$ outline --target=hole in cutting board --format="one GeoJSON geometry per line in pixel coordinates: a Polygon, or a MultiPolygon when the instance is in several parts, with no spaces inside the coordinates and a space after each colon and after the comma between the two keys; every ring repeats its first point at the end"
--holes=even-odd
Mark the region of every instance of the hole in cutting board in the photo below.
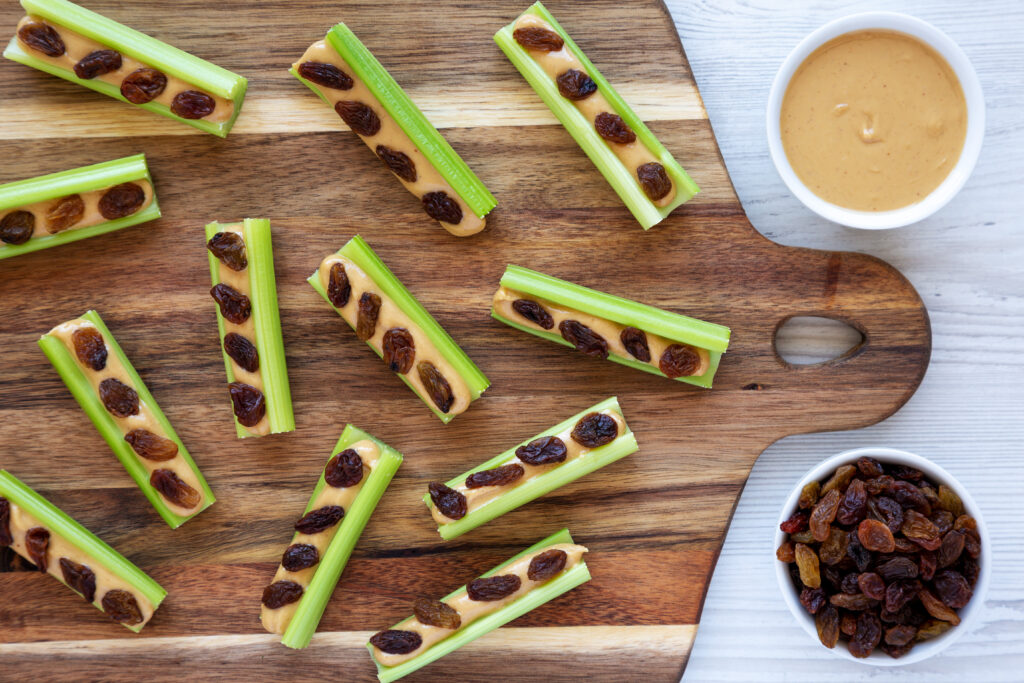
{"type": "Polygon", "coordinates": [[[861,332],[844,322],[831,318],[812,316],[795,316],[783,323],[776,331],[774,343],[776,351],[786,362],[796,365],[812,365],[836,359],[848,353],[863,343],[864,337],[861,332]]]}

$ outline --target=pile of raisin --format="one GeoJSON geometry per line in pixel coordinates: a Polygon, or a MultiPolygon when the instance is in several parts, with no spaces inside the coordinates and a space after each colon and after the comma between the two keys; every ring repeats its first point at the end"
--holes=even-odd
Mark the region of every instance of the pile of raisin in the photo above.
{"type": "Polygon", "coordinates": [[[907,653],[917,643],[937,636],[961,622],[957,611],[969,602],[980,572],[981,542],[976,520],[966,513],[960,497],[946,485],[934,485],[918,469],[862,457],[853,464],[840,466],[826,482],[812,481],[802,489],[797,509],[780,527],[788,536],[777,550],[777,558],[788,565],[801,604],[814,618],[821,643],[832,649],[841,638],[855,657],[868,657],[877,647],[895,659],[907,653]]]}

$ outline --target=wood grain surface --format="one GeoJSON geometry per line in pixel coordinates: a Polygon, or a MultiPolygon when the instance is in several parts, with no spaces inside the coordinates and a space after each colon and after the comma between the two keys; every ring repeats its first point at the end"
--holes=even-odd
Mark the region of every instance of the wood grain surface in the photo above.
{"type": "MultiPolygon", "coordinates": [[[[751,227],[736,198],[671,21],[660,2],[634,3],[624,15],[618,2],[550,2],[549,8],[702,187],[702,194],[645,234],[594,168],[493,44],[490,35],[525,7],[513,1],[438,8],[431,4],[301,3],[135,3],[104,0],[87,6],[248,76],[251,95],[230,138],[218,140],[12,63],[0,64],[0,182],[146,151],[165,218],[136,228],[0,262],[0,445],[0,463],[63,508],[161,582],[171,594],[140,637],[132,636],[53,581],[18,571],[0,577],[0,667],[14,679],[35,675],[42,660],[60,659],[72,679],[211,678],[262,680],[373,679],[364,638],[407,615],[416,595],[440,595],[564,525],[588,548],[593,581],[415,675],[410,680],[525,680],[621,679],[670,680],[684,667],[705,593],[736,499],[759,452],[784,435],[867,426],[891,414],[910,397],[924,374],[931,348],[928,317],[915,290],[894,268],[867,255],[780,247],[751,227]],[[377,160],[285,70],[292,60],[339,19],[348,22],[500,200],[483,234],[456,239],[431,222],[377,160]],[[733,328],[733,342],[710,392],[580,356],[502,325],[488,316],[489,299],[509,261],[733,328]],[[89,308],[98,309],[210,481],[219,502],[177,531],[162,525],[34,344],[39,334],[89,308]],[[405,453],[405,462],[363,534],[309,651],[291,652],[260,631],[259,600],[336,437],[348,421],[369,431],[405,453]],[[240,441],[234,437],[203,247],[203,223],[262,215],[272,219],[282,320],[298,429],[292,434],[240,441]],[[442,426],[303,281],[320,259],[359,232],[492,380],[493,386],[467,413],[442,426]],[[642,447],[638,453],[449,543],[441,543],[419,498],[430,479],[445,479],[609,395],[617,395],[642,447]],[[814,366],[789,366],[773,350],[775,329],[793,315],[819,315],[844,320],[862,332],[865,341],[838,360],[814,366]]],[[[4,5],[0,25],[15,26],[17,8],[4,5]]]]}

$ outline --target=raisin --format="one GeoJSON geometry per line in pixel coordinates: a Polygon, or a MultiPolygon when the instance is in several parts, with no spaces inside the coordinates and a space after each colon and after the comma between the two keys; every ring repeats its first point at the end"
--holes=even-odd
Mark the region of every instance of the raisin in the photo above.
{"type": "Polygon", "coordinates": [[[35,216],[30,212],[22,210],[17,210],[7,213],[0,221],[0,240],[7,244],[18,245],[23,244],[31,238],[34,232],[35,224],[35,216]]]}
{"type": "Polygon", "coordinates": [[[915,468],[903,465],[896,464],[887,466],[888,473],[895,478],[913,482],[920,482],[923,478],[923,472],[915,468]]]}
{"type": "Polygon", "coordinates": [[[935,573],[938,568],[938,557],[935,552],[927,551],[920,552],[919,565],[919,573],[922,580],[929,581],[933,578],[935,573]]]}
{"type": "Polygon", "coordinates": [[[150,483],[165,499],[178,506],[185,509],[191,509],[197,506],[202,500],[202,494],[184,481],[174,472],[168,469],[158,469],[153,471],[150,477],[150,483]]]}
{"type": "Polygon", "coordinates": [[[139,413],[139,397],[134,389],[113,378],[109,378],[102,381],[99,386],[99,393],[101,400],[108,411],[118,417],[125,418],[139,413]]]}
{"type": "Polygon", "coordinates": [[[815,623],[819,638],[822,644],[829,648],[834,648],[839,639],[840,628],[839,611],[834,607],[828,604],[815,615],[815,623]]]}
{"type": "Polygon", "coordinates": [[[239,382],[233,382],[228,385],[234,413],[239,423],[246,427],[254,427],[263,419],[266,409],[264,394],[258,389],[250,385],[239,382]]]}
{"type": "Polygon", "coordinates": [[[142,104],[150,102],[163,93],[167,84],[167,78],[163,73],[151,68],[144,67],[136,70],[124,78],[120,86],[120,92],[125,99],[134,104],[142,104]]]}
{"type": "Polygon", "coordinates": [[[587,99],[596,92],[598,88],[595,82],[584,72],[574,69],[569,69],[557,76],[556,81],[559,92],[565,98],[576,101],[587,99]]]}
{"type": "Polygon", "coordinates": [[[472,581],[467,585],[467,594],[472,601],[488,602],[501,600],[521,589],[521,579],[516,575],[501,575],[484,578],[479,578],[472,581]]]}
{"type": "Polygon", "coordinates": [[[810,482],[803,487],[798,502],[798,509],[810,509],[818,502],[820,490],[820,483],[816,480],[810,482]]]}
{"type": "MultiPolygon", "coordinates": [[[[912,643],[900,646],[890,644],[883,641],[880,645],[880,649],[885,653],[892,658],[897,659],[901,657],[912,649],[913,645],[912,643]]],[[[917,631],[915,627],[913,631],[917,631]]]]}
{"type": "MultiPolygon", "coordinates": [[[[606,140],[621,144],[628,144],[636,141],[636,135],[623,120],[619,115],[606,112],[602,112],[596,116],[594,126],[598,134],[606,140]]],[[[640,171],[638,167],[638,176],[640,171]]]]}
{"type": "Polygon", "coordinates": [[[74,194],[59,199],[47,209],[46,218],[47,231],[51,234],[56,234],[71,227],[82,219],[85,213],[85,203],[80,195],[74,194]]]}
{"type": "Polygon", "coordinates": [[[291,572],[297,572],[315,566],[320,560],[318,549],[314,545],[301,543],[289,545],[282,557],[281,564],[285,569],[291,572]]]}
{"type": "Polygon", "coordinates": [[[874,500],[881,517],[881,519],[894,534],[902,528],[904,518],[903,508],[893,499],[885,496],[881,496],[874,500]]]}
{"type": "Polygon", "coordinates": [[[512,303],[512,307],[518,314],[536,324],[542,328],[548,330],[554,328],[554,322],[552,317],[545,308],[535,301],[524,299],[517,299],[512,303]]]}
{"type": "Polygon", "coordinates": [[[813,535],[808,528],[803,531],[790,535],[790,539],[795,542],[804,543],[810,543],[814,542],[813,535]]]}
{"type": "Polygon", "coordinates": [[[0,546],[10,546],[13,542],[13,538],[10,529],[10,503],[7,499],[0,497],[0,546]]]}
{"type": "Polygon", "coordinates": [[[306,514],[294,524],[295,530],[301,533],[309,535],[319,533],[334,526],[344,518],[345,512],[342,506],[332,505],[315,509],[306,514]]]}
{"type": "Polygon", "coordinates": [[[362,459],[354,449],[346,449],[334,455],[329,461],[325,468],[324,474],[326,483],[335,488],[346,488],[354,486],[363,480],[364,468],[362,459]]]}
{"type": "Polygon", "coordinates": [[[586,415],[578,421],[571,433],[571,438],[581,445],[587,448],[596,448],[608,444],[618,436],[618,424],[614,419],[606,414],[593,412],[586,415]]]}
{"type": "Polygon", "coordinates": [[[224,336],[223,347],[225,352],[235,363],[248,372],[253,373],[260,368],[258,351],[255,345],[244,336],[234,332],[229,332],[224,336]]]}
{"type": "Polygon", "coordinates": [[[544,582],[549,580],[563,570],[566,564],[568,556],[566,552],[560,549],[549,549],[533,557],[528,567],[527,574],[528,579],[535,582],[544,582]]]}
{"type": "Polygon", "coordinates": [[[457,610],[443,602],[419,597],[413,604],[413,612],[418,622],[425,625],[451,630],[455,630],[461,627],[461,618],[457,610]]]}
{"type": "Polygon", "coordinates": [[[96,581],[96,577],[92,570],[88,567],[73,561],[63,556],[59,561],[64,581],[68,586],[82,595],[87,602],[93,602],[95,598],[96,581]]]}
{"type": "Polygon", "coordinates": [[[840,632],[849,637],[853,635],[856,631],[856,626],[857,616],[853,613],[844,613],[841,618],[840,623],[840,632]]]}
{"type": "Polygon", "coordinates": [[[847,555],[847,549],[849,542],[849,533],[839,527],[833,527],[830,532],[828,538],[821,545],[819,552],[819,556],[822,562],[829,565],[838,565],[847,555]]]}
{"type": "Polygon", "coordinates": [[[672,344],[665,349],[659,361],[659,369],[668,377],[674,379],[679,377],[695,375],[700,367],[701,361],[699,353],[690,346],[678,344],[672,344]]]}
{"type": "Polygon", "coordinates": [[[926,517],[915,510],[910,509],[905,512],[904,522],[900,530],[906,538],[930,550],[936,550],[941,544],[938,528],[926,517]]]}
{"type": "Polygon", "coordinates": [[[632,327],[625,327],[620,334],[620,341],[629,353],[638,360],[644,362],[649,362],[651,358],[650,350],[648,345],[646,333],[638,328],[632,327]]]}
{"type": "Polygon", "coordinates": [[[953,529],[954,521],[953,515],[947,511],[943,510],[939,510],[931,515],[929,519],[936,527],[940,535],[944,535],[948,532],[953,529]]]}
{"type": "Polygon", "coordinates": [[[891,582],[905,578],[914,578],[918,576],[919,572],[918,565],[912,560],[903,556],[898,556],[878,565],[874,570],[887,582],[891,582]]]}
{"type": "Polygon", "coordinates": [[[847,549],[847,554],[860,572],[866,571],[873,561],[873,556],[861,543],[856,533],[849,534],[849,543],[847,549]]]}
{"type": "Polygon", "coordinates": [[[271,609],[276,609],[300,600],[304,592],[303,587],[299,584],[292,581],[282,580],[271,584],[264,589],[262,597],[262,604],[271,609]]]}
{"type": "Polygon", "coordinates": [[[81,79],[90,79],[119,70],[122,66],[122,56],[117,51],[106,49],[92,51],[76,63],[73,68],[77,77],[81,79]]]}
{"type": "Polygon", "coordinates": [[[75,330],[72,334],[72,340],[78,360],[95,371],[102,371],[106,366],[108,354],[106,345],[101,333],[95,327],[82,327],[75,330]]]}
{"type": "Polygon", "coordinates": [[[795,547],[795,559],[802,584],[809,587],[814,588],[820,587],[821,583],[819,568],[819,560],[813,549],[802,543],[798,543],[795,547]]]}
{"type": "Polygon", "coordinates": [[[248,264],[244,239],[237,232],[217,232],[207,243],[207,249],[228,268],[234,271],[242,271],[246,269],[248,264]]]}
{"type": "Polygon", "coordinates": [[[219,305],[221,314],[224,318],[235,324],[242,324],[251,316],[251,303],[248,297],[227,284],[219,283],[210,290],[210,294],[219,305]]]}
{"type": "Polygon", "coordinates": [[[298,73],[303,78],[316,84],[325,87],[338,90],[348,90],[353,87],[354,81],[350,76],[333,64],[317,62],[304,62],[298,66],[298,73]]]}
{"type": "Polygon", "coordinates": [[[833,475],[822,487],[820,493],[823,496],[833,489],[838,489],[840,493],[844,491],[857,472],[856,466],[848,465],[843,465],[837,469],[833,475]]]}
{"type": "Polygon", "coordinates": [[[175,95],[170,106],[171,112],[182,118],[191,120],[204,118],[213,112],[216,106],[215,100],[209,94],[194,90],[186,90],[175,95]]]}
{"type": "Polygon", "coordinates": [[[957,625],[961,622],[958,614],[932,593],[929,589],[925,587],[920,590],[917,597],[929,615],[944,622],[948,622],[953,625],[957,625]]]}
{"type": "Polygon", "coordinates": [[[909,625],[897,625],[886,629],[884,639],[887,644],[900,647],[907,645],[913,641],[917,633],[917,628],[909,625]]]}
{"type": "Polygon", "coordinates": [[[429,494],[435,506],[444,516],[454,520],[460,519],[466,515],[467,511],[467,501],[465,496],[461,493],[441,483],[435,482],[431,482],[428,487],[429,494]]]}
{"type": "Polygon", "coordinates": [[[892,612],[897,612],[903,608],[906,604],[916,597],[922,588],[922,584],[918,579],[910,578],[905,578],[897,580],[887,585],[885,593],[885,610],[892,612]]]}
{"type": "Polygon", "coordinates": [[[864,611],[858,618],[856,631],[849,641],[848,649],[854,657],[861,658],[868,657],[881,640],[882,632],[882,626],[877,616],[864,611]]]}
{"type": "Polygon", "coordinates": [[[810,588],[805,586],[801,590],[799,597],[799,601],[808,612],[812,615],[816,614],[828,603],[826,593],[820,588],[810,588]]]}
{"type": "Polygon", "coordinates": [[[377,633],[370,638],[370,643],[379,650],[387,654],[404,655],[412,652],[419,648],[422,643],[421,635],[412,631],[389,629],[377,633]]]}
{"type": "Polygon", "coordinates": [[[949,569],[944,569],[936,574],[933,580],[933,585],[940,600],[946,605],[952,608],[959,608],[964,607],[972,596],[973,592],[967,581],[959,572],[949,569]]]}
{"type": "Polygon", "coordinates": [[[850,593],[843,592],[832,595],[829,599],[830,603],[836,607],[852,611],[864,611],[872,608],[878,603],[862,593],[850,593]]]}
{"type": "Polygon", "coordinates": [[[657,201],[667,196],[672,191],[672,182],[662,164],[655,162],[650,162],[639,166],[636,170],[638,180],[646,195],[653,201],[657,201]]]}
{"type": "Polygon", "coordinates": [[[470,489],[480,488],[490,486],[502,486],[510,484],[520,479],[524,474],[525,470],[520,464],[510,464],[491,469],[476,472],[468,476],[465,481],[466,487],[470,489]]]}
{"type": "Polygon", "coordinates": [[[833,489],[821,498],[812,511],[809,522],[809,527],[815,539],[821,543],[829,537],[831,523],[835,520],[841,496],[838,490],[833,489]]]}
{"type": "MultiPolygon", "coordinates": [[[[918,629],[915,639],[917,643],[934,638],[946,632],[955,624],[949,622],[936,619],[928,620],[928,621],[918,629]]],[[[960,618],[957,618],[957,624],[960,618]]]]}
{"type": "Polygon", "coordinates": [[[603,359],[608,357],[608,344],[604,338],[580,322],[573,320],[563,320],[558,326],[562,337],[571,343],[577,350],[586,355],[603,359]]]}
{"type": "Polygon", "coordinates": [[[50,25],[40,22],[33,22],[25,23],[18,31],[18,38],[31,48],[51,57],[61,57],[65,52],[65,44],[59,33],[50,25]]]}
{"type": "Polygon", "coordinates": [[[50,536],[50,532],[44,528],[40,527],[35,527],[28,530],[25,535],[25,546],[31,562],[36,565],[37,569],[42,573],[46,573],[48,565],[48,555],[50,536]]]}
{"type": "Polygon", "coordinates": [[[866,517],[868,495],[863,481],[855,478],[848,487],[840,502],[836,517],[836,521],[841,525],[850,526],[857,524],[866,517]]]}
{"type": "Polygon", "coordinates": [[[788,534],[794,534],[802,532],[808,528],[809,515],[806,511],[798,510],[792,514],[789,518],[780,524],[780,530],[788,534]]]}
{"type": "Polygon", "coordinates": [[[455,399],[454,394],[448,381],[434,365],[427,361],[421,361],[416,365],[420,380],[426,389],[436,407],[443,413],[448,413],[455,399]]]}
{"type": "Polygon", "coordinates": [[[881,494],[890,492],[894,483],[894,481],[892,477],[888,475],[883,475],[873,479],[867,480],[866,487],[870,495],[876,496],[881,494]]]}
{"type": "Polygon", "coordinates": [[[128,625],[136,625],[142,623],[144,619],[136,598],[130,592],[119,589],[113,589],[105,593],[101,601],[102,607],[105,613],[116,622],[128,625]]]}
{"type": "Polygon", "coordinates": [[[329,275],[328,288],[328,297],[333,305],[337,308],[341,308],[348,304],[351,292],[351,286],[344,265],[338,261],[332,264],[329,275]]]}
{"type": "Polygon", "coordinates": [[[919,489],[932,508],[934,510],[939,507],[939,499],[937,491],[933,487],[926,483],[922,483],[919,487],[919,489]]]}
{"type": "Polygon", "coordinates": [[[960,557],[964,549],[965,543],[965,536],[963,532],[956,530],[951,530],[944,535],[936,558],[938,568],[945,568],[955,563],[960,557]]]}
{"type": "Polygon", "coordinates": [[[392,149],[383,145],[377,145],[375,150],[377,155],[388,167],[395,175],[404,180],[411,183],[415,182],[417,178],[417,173],[415,165],[411,158],[401,151],[392,149]]]}
{"type": "Polygon", "coordinates": [[[108,189],[101,197],[98,204],[99,211],[104,218],[111,220],[128,216],[138,211],[145,201],[145,192],[141,186],[135,183],[128,182],[119,184],[108,189]]]}
{"type": "Polygon", "coordinates": [[[463,213],[461,208],[458,203],[441,190],[424,194],[421,199],[422,204],[425,211],[429,216],[437,221],[453,225],[460,223],[463,217],[463,213]]]}
{"type": "Polygon", "coordinates": [[[340,101],[335,104],[335,110],[350,128],[356,133],[365,137],[373,136],[380,131],[381,122],[377,114],[367,105],[357,101],[340,101]]]}
{"type": "Polygon", "coordinates": [[[885,599],[886,591],[886,585],[880,575],[874,572],[866,572],[860,574],[857,579],[859,588],[862,593],[871,599],[880,601],[885,599]]]}
{"type": "Polygon", "coordinates": [[[412,335],[405,328],[392,328],[383,334],[383,359],[390,369],[394,372],[405,374],[411,370],[415,354],[415,347],[412,335]]]}
{"type": "Polygon", "coordinates": [[[567,450],[563,441],[555,436],[546,436],[535,439],[527,444],[517,448],[515,454],[524,463],[536,466],[565,462],[567,455],[567,450]]]}
{"type": "Polygon", "coordinates": [[[898,535],[895,539],[895,552],[907,554],[912,554],[921,552],[921,547],[898,535]]]}
{"type": "Polygon", "coordinates": [[[861,475],[867,478],[873,478],[881,476],[884,472],[881,464],[878,460],[866,456],[862,456],[857,460],[855,464],[861,475]]]}
{"type": "Polygon", "coordinates": [[[925,516],[931,515],[931,507],[921,490],[913,484],[905,481],[895,481],[892,487],[892,495],[901,506],[905,509],[911,508],[925,516]]]}
{"type": "Polygon", "coordinates": [[[938,491],[939,507],[951,513],[955,518],[963,515],[965,510],[962,501],[956,492],[945,485],[940,485],[938,491]]]}
{"type": "Polygon", "coordinates": [[[537,26],[528,26],[513,30],[513,38],[522,46],[529,49],[547,52],[558,51],[562,49],[564,45],[564,41],[558,33],[543,27],[537,26]]]}
{"type": "Polygon", "coordinates": [[[790,540],[786,540],[781,543],[776,552],[776,556],[779,561],[786,563],[791,563],[795,561],[795,549],[793,541],[790,540]]]}
{"type": "Polygon", "coordinates": [[[972,587],[975,586],[980,575],[980,566],[977,560],[967,555],[963,555],[960,562],[960,570],[962,574],[972,587]]]}
{"type": "Polygon", "coordinates": [[[867,519],[859,523],[857,530],[857,534],[860,542],[867,550],[886,553],[892,552],[895,548],[895,540],[892,533],[884,523],[877,520],[867,519]]]}

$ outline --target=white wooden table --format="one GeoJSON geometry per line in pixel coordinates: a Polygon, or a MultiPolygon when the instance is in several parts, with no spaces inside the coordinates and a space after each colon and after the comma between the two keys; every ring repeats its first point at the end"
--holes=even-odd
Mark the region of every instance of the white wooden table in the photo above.
{"type": "MultiPolygon", "coordinates": [[[[935,338],[931,365],[919,391],[898,414],[870,429],[787,438],[768,449],[758,461],[740,501],[711,585],[685,679],[689,681],[805,680],[1024,681],[1024,379],[1024,59],[1024,3],[1020,0],[965,2],[958,0],[839,1],[793,2],[762,0],[667,0],[734,183],[752,223],[769,238],[785,244],[868,252],[894,264],[914,283],[929,308],[935,338]],[[770,82],[785,56],[805,34],[834,18],[856,12],[882,9],[907,12],[935,24],[962,45],[979,73],[988,109],[985,145],[973,176],[951,204],[924,223],[893,231],[859,231],[830,224],[810,213],[788,192],[771,164],[765,138],[764,111],[770,82]],[[989,526],[994,554],[992,582],[981,621],[946,653],[916,665],[883,670],[838,659],[813,642],[790,615],[779,593],[774,574],[773,530],[782,500],[805,471],[829,454],[864,445],[883,445],[914,451],[947,468],[974,494],[989,526]]],[[[792,332],[812,357],[828,344],[817,328],[806,327],[792,332]]]]}

